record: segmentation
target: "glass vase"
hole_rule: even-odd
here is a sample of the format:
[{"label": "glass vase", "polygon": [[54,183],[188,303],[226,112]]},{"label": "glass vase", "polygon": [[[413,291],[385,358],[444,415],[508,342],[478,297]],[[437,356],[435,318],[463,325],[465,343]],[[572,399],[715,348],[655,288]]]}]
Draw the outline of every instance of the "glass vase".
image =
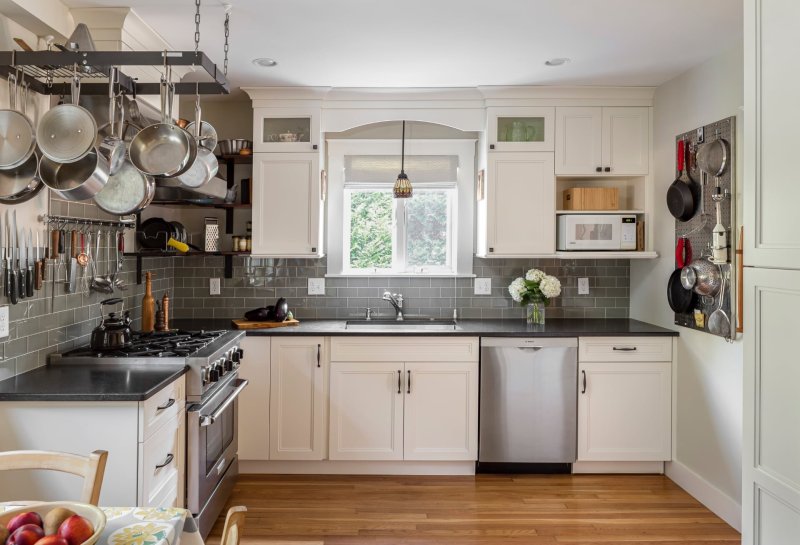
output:
[{"label": "glass vase", "polygon": [[527,304],[526,311],[526,320],[529,325],[545,325],[545,305],[543,301],[532,301]]}]

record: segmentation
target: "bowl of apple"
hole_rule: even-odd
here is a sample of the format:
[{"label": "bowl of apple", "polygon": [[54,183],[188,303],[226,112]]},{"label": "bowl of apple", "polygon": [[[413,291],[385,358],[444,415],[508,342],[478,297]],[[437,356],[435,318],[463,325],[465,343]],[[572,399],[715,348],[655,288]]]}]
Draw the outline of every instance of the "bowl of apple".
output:
[{"label": "bowl of apple", "polygon": [[0,545],[94,545],[98,540],[106,524],[105,514],[94,505],[72,502],[48,502],[32,504],[0,513]]}]

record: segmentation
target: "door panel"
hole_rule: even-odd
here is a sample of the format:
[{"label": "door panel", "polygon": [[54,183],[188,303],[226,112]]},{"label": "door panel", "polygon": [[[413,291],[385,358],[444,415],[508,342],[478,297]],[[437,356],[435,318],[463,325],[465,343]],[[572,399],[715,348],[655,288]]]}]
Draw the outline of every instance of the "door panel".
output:
[{"label": "door panel", "polygon": [[611,175],[646,175],[649,171],[649,108],[643,107],[603,107],[603,167],[609,167]]},{"label": "door panel", "polygon": [[556,110],[555,172],[559,175],[589,175],[596,174],[598,167],[602,168],[602,109],[598,107],[561,107]]},{"label": "door panel", "polygon": [[270,387],[270,337],[250,337],[241,338],[241,347],[244,353],[239,370],[240,377],[250,381],[249,387],[242,391],[239,397],[239,428],[238,439],[240,460],[269,460],[269,419]]}]

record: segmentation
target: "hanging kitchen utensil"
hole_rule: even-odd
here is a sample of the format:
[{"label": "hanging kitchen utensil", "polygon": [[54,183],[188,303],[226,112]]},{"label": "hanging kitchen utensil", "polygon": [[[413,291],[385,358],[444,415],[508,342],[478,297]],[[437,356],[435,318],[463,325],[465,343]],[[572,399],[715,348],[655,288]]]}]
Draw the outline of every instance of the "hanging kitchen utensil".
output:
[{"label": "hanging kitchen utensil", "polygon": [[680,221],[687,221],[694,216],[697,206],[697,193],[696,184],[688,175],[686,156],[687,152],[687,147],[685,141],[681,140],[678,143],[678,153],[677,158],[680,174],[678,178],[669,186],[666,197],[668,209],[673,216]]},{"label": "hanging kitchen utensil", "polygon": [[729,272],[722,274],[722,282],[719,295],[719,302],[716,310],[713,311],[708,320],[708,330],[713,334],[728,338],[731,336],[731,323],[728,315],[723,308],[725,302],[726,286],[729,281]]},{"label": "hanging kitchen utensil", "polygon": [[720,138],[699,145],[697,152],[697,163],[699,168],[703,171],[712,176],[722,176],[728,167],[730,150],[727,140]]},{"label": "hanging kitchen utensil", "polygon": [[687,237],[683,236],[678,239],[676,247],[675,259],[677,268],[682,268],[693,260],[691,241]]},{"label": "hanging kitchen utensil", "polygon": [[[695,293],[704,296],[715,296],[719,291],[721,284],[721,278],[719,266],[710,261],[710,257],[704,256],[693,261],[683,269],[689,268],[693,269],[692,275],[694,276],[694,281],[692,287]],[[686,276],[691,276],[688,272]]]},{"label": "hanging kitchen utensil", "polygon": [[[25,162],[14,168],[0,170],[0,203],[12,205],[28,201],[40,192],[44,185],[39,176],[39,155],[35,149]],[[23,82],[22,113],[28,120],[27,112],[28,82]]]},{"label": "hanging kitchen utensil", "polygon": [[162,118],[160,123],[155,123],[139,131],[130,143],[129,150],[129,156],[132,163],[141,171],[152,176],[176,176],[187,170],[193,162],[197,153],[197,146],[195,141],[188,132],[171,123],[170,116],[171,109],[167,106],[172,102],[171,98],[173,89],[164,75],[161,81],[161,102]]},{"label": "hanging kitchen utensil", "polygon": [[196,93],[195,110],[195,120],[192,126],[194,130],[193,137],[196,141],[197,145],[197,151],[195,159],[189,168],[183,173],[173,177],[176,180],[183,186],[191,189],[201,187],[214,177],[218,170],[218,162],[212,151],[201,145],[199,129],[202,123],[199,97],[199,93]]},{"label": "hanging kitchen utensil", "polygon": [[81,79],[74,73],[72,80],[72,104],[60,104],[44,113],[41,118],[37,129],[36,136],[39,147],[45,157],[56,163],[68,163],[77,161],[93,151],[98,128],[94,118],[90,112],[79,105]]},{"label": "hanging kitchen utensil", "polygon": [[[133,165],[127,156],[116,174],[110,175],[107,184],[94,197],[95,203],[103,210],[111,214],[120,216],[138,213],[152,202],[155,192],[155,182],[154,178],[142,172]],[[120,108],[122,118],[119,126],[121,131],[124,124],[124,109]]]},{"label": "hanging kitchen utensil", "polygon": [[66,163],[54,161],[47,157],[41,158],[39,173],[44,183],[59,196],[65,199],[73,201],[80,201],[92,198],[107,184],[109,176],[109,166],[106,160],[96,149],[92,150],[77,161]]},{"label": "hanging kitchen utensil", "polygon": [[9,98],[9,108],[0,110],[0,169],[14,169],[26,163],[33,154],[36,146],[36,135],[33,125],[28,117],[16,108],[18,89],[17,75],[12,72],[8,76]]},{"label": "hanging kitchen utensil", "polygon": [[691,290],[686,290],[681,284],[681,269],[675,269],[669,277],[667,288],[667,297],[670,308],[676,313],[681,314],[689,312],[696,305],[696,294]]},{"label": "hanging kitchen utensil", "polygon": [[726,263],[728,260],[728,249],[727,230],[722,222],[721,204],[725,197],[722,192],[718,177],[715,177],[715,189],[711,199],[715,202],[716,223],[712,231],[712,245],[713,261],[716,263]]},{"label": "hanging kitchen utensil", "polygon": [[108,107],[109,123],[109,134],[98,141],[97,148],[100,154],[105,158],[109,165],[109,174],[113,175],[119,170],[126,156],[126,150],[124,142],[121,137],[115,132],[116,103],[115,86],[118,80],[118,68],[112,67],[109,72],[109,86],[108,95],[109,103]]}]

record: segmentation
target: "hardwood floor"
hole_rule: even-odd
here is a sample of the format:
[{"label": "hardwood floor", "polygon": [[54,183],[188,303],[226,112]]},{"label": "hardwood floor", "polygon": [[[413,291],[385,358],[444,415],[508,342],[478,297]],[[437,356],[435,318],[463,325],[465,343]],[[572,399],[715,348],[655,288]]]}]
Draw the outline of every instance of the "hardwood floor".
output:
[{"label": "hardwood floor", "polygon": [[[275,542],[298,541],[329,545],[362,544],[378,545],[401,544],[426,545],[432,544],[531,545],[560,544],[578,545],[623,543],[627,545],[660,543],[732,545],[741,543],[739,534],[666,477],[643,475],[536,475],[514,476],[479,475],[475,477],[334,476],[242,475],[237,484],[228,505],[245,505],[248,509],[241,545],[264,545]],[[221,517],[208,538],[208,545],[218,545],[222,528]]]}]

